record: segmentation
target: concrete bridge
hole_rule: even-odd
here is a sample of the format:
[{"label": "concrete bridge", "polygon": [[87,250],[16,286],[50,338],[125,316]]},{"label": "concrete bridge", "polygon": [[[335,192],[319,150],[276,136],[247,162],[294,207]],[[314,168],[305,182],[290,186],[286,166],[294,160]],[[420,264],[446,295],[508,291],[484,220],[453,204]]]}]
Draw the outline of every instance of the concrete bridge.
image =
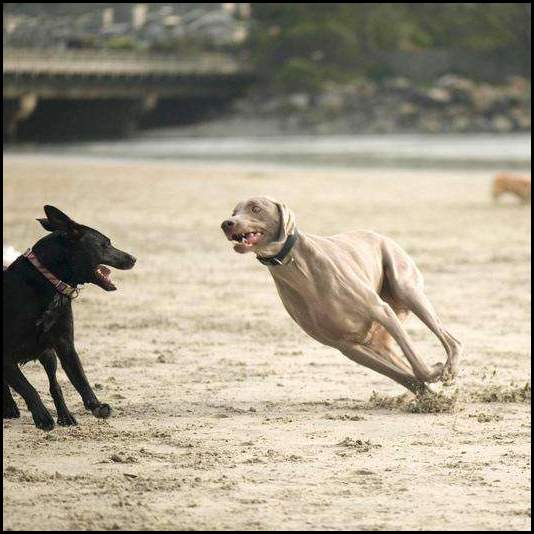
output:
[{"label": "concrete bridge", "polygon": [[121,52],[74,50],[42,50],[6,49],[3,58],[3,87],[4,135],[9,139],[42,139],[124,135],[141,125],[155,126],[193,122],[208,114],[222,111],[228,103],[241,94],[253,80],[253,72],[228,55],[214,53],[201,53],[182,59],[175,56],[159,56]]}]

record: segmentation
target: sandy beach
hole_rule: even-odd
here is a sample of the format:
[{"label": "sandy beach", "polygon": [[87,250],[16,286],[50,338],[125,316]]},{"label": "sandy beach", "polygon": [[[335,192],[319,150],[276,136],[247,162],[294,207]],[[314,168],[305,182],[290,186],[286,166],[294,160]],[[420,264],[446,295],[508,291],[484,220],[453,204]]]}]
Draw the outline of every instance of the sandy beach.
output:
[{"label": "sandy beach", "polygon": [[[98,421],[87,412],[62,370],[59,374],[65,397],[80,426],[43,432],[35,428],[20,396],[21,420],[3,421],[3,517],[5,530],[215,530],[530,530],[530,296],[530,208],[509,200],[493,205],[489,191],[493,170],[304,169],[214,162],[202,164],[9,155],[4,157],[4,242],[23,251],[45,233],[37,222],[44,204],[54,204],[77,220],[105,232],[116,245],[139,258],[133,271],[114,271],[119,290],[111,294],[87,285],[74,306],[77,345],[87,374],[101,400],[112,404],[112,418]],[[392,236],[414,257],[425,277],[428,294],[448,328],[464,342],[465,352],[455,385],[435,389],[458,400],[445,413],[412,413],[413,405],[396,402],[403,388],[307,337],[285,313],[267,269],[252,257],[235,254],[218,226],[240,199],[263,194],[282,199],[295,211],[301,231],[326,235],[350,229],[370,229]],[[430,363],[445,357],[440,344],[416,319],[409,319],[408,329],[420,354]],[[32,362],[23,369],[46,403],[53,410],[44,369]]]}]

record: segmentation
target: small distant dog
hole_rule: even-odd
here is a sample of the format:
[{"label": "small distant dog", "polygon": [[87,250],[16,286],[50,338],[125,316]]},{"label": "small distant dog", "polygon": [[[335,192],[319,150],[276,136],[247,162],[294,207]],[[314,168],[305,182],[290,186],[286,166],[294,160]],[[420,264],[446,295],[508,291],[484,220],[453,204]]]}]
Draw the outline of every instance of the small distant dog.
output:
[{"label": "small distant dog", "polygon": [[3,298],[3,419],[21,416],[9,388],[21,395],[31,413],[36,426],[44,430],[51,430],[54,426],[54,420],[41,400],[40,396],[24,376],[19,365],[39,358],[49,378],[50,390],[57,412],[59,426],[76,425],[76,420],[66,406],[61,389],[56,379],[57,355],[69,379],[81,396],[85,407],[98,418],[108,418],[111,412],[110,406],[98,400],[86,377],[73,341],[73,319],[71,303],[78,293],[78,284],[93,283],[108,291],[117,289],[111,280],[110,271],[105,265],[125,270],[133,267],[136,261],[134,257],[113,247],[107,237],[96,230],[75,222],[54,206],[43,206],[47,218],[37,219],[43,227],[51,233],[37,242],[32,248],[19,256],[12,247],[4,247]]},{"label": "small distant dog", "polygon": [[497,201],[502,194],[509,193],[515,195],[524,203],[530,203],[531,199],[531,180],[530,176],[521,176],[505,173],[501,173],[496,176],[493,182],[492,189],[492,194],[494,201]]}]

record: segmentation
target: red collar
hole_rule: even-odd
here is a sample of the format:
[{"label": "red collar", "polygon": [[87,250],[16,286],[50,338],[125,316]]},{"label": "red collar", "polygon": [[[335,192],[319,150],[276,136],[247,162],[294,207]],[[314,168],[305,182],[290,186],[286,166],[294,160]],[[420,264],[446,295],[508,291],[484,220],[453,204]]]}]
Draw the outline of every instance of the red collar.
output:
[{"label": "red collar", "polygon": [[30,247],[23,255],[54,287],[57,291],[71,299],[73,299],[77,297],[79,293],[79,289],[71,286],[62,281],[55,276],[45,267],[41,263]]}]

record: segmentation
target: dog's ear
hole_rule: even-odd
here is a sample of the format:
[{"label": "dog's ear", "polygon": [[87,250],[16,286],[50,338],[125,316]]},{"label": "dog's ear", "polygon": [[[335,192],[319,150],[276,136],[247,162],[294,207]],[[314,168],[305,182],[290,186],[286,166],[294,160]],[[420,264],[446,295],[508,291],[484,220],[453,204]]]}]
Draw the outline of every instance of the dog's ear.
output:
[{"label": "dog's ear", "polygon": [[53,232],[55,229],[50,223],[47,218],[37,218],[36,220],[41,224],[44,229],[50,232]]},{"label": "dog's ear", "polygon": [[62,231],[72,237],[79,237],[81,234],[81,227],[63,212],[53,206],[45,205],[44,210],[48,218],[41,218],[37,219],[46,230],[51,232],[56,231]]},{"label": "dog's ear", "polygon": [[279,242],[285,242],[288,236],[294,233],[296,226],[296,221],[295,216],[292,210],[287,207],[287,205],[281,202],[275,201],[275,203],[278,209],[280,217],[280,233],[278,239]]},{"label": "dog's ear", "polygon": [[272,202],[277,208],[279,219],[279,232],[277,238],[265,245],[260,245],[261,249],[261,256],[273,256],[278,254],[289,236],[295,232],[296,226],[296,219],[292,210],[288,208],[286,204],[275,200],[269,197],[263,197]]}]

